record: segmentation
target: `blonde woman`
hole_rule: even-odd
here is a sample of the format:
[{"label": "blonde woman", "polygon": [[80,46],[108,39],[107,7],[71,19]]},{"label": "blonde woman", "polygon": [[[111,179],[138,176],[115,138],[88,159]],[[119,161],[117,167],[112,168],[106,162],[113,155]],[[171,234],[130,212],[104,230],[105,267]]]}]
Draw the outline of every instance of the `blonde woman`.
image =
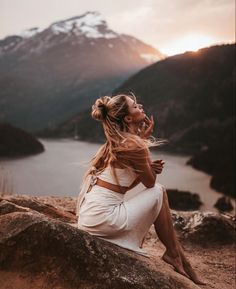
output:
[{"label": "blonde woman", "polygon": [[[142,242],[153,223],[157,234],[166,249],[162,259],[173,266],[177,272],[191,279],[198,284],[203,284],[184,255],[183,250],[178,241],[173,226],[165,187],[156,182],[156,175],[162,172],[164,162],[160,160],[152,161],[150,157],[149,146],[159,144],[150,140],[154,124],[153,118],[148,118],[143,109],[142,105],[138,104],[134,95],[125,95],[121,94],[112,97],[106,96],[99,98],[92,107],[92,117],[102,123],[106,138],[106,142],[98,151],[91,161],[91,166],[86,174],[78,200],[78,227],[92,234],[122,247],[146,256],[149,256],[142,248]],[[140,183],[144,184],[144,189],[135,194],[129,196],[128,192]]]}]

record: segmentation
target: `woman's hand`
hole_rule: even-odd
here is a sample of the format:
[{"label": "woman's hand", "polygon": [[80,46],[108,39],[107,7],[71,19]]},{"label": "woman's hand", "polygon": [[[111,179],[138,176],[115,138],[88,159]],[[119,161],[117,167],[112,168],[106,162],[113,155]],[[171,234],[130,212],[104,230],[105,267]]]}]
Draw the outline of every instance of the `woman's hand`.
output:
[{"label": "woman's hand", "polygon": [[140,137],[146,139],[144,138],[149,138],[151,135],[153,131],[154,124],[154,120],[152,115],[150,118],[147,116],[146,116],[139,129],[139,135]]},{"label": "woman's hand", "polygon": [[158,160],[151,162],[151,166],[153,170],[156,174],[160,174],[162,171],[165,163],[164,161],[159,159],[160,160]]}]

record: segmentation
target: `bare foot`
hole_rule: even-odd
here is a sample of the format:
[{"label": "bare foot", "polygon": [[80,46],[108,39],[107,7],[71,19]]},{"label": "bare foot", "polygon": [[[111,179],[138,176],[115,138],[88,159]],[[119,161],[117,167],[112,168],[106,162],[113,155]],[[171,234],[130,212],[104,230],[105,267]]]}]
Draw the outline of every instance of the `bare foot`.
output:
[{"label": "bare foot", "polygon": [[183,267],[182,260],[179,254],[178,253],[175,257],[168,255],[167,250],[162,257],[163,261],[164,261],[169,264],[173,266],[177,272],[183,275],[188,278],[190,277],[186,274],[186,273]]},{"label": "bare foot", "polygon": [[199,285],[206,285],[206,283],[200,280],[196,272],[195,272],[187,258],[185,256],[183,250],[181,246],[178,247],[180,247],[179,250],[181,258],[185,272],[189,275],[190,279],[195,283]]},{"label": "bare foot", "polygon": [[189,276],[192,281],[196,284],[201,285],[206,285],[206,282],[200,280],[197,274],[191,266],[190,264],[185,264],[183,261],[183,264],[185,271]]}]

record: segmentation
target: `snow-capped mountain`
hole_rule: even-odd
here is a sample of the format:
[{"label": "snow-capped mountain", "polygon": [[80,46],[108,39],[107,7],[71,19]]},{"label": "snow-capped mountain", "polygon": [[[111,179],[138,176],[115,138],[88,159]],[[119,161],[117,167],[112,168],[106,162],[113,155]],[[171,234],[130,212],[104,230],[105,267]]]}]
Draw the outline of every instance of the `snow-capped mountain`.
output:
[{"label": "snow-capped mountain", "polygon": [[91,12],[89,13],[85,13],[84,15],[76,17],[71,18],[65,21],[60,21],[53,24],[49,27],[57,34],[64,33],[73,33],[76,35],[84,35],[89,38],[114,38],[118,36],[118,34],[108,28],[106,22],[103,18],[100,13],[96,12]]},{"label": "snow-capped mountain", "polygon": [[105,93],[109,93],[123,81],[132,74],[154,62],[163,59],[163,55],[154,48],[131,36],[114,32],[108,27],[107,23],[99,12],[88,12],[82,15],[54,23],[45,29],[33,28],[24,31],[19,35],[10,36],[0,40],[0,121],[9,121],[31,131],[54,125],[70,117],[91,105],[92,101],[98,96]]}]

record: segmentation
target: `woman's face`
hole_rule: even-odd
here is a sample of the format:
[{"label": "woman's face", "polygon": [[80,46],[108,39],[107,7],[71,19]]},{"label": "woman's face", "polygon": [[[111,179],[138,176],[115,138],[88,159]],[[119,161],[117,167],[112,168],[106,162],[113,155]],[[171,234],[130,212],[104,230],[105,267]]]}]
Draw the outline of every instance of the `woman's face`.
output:
[{"label": "woman's face", "polygon": [[146,115],[141,104],[137,104],[132,98],[128,97],[126,97],[127,102],[129,111],[129,116],[132,120],[130,121],[134,123],[139,123],[143,121],[145,119]]}]

